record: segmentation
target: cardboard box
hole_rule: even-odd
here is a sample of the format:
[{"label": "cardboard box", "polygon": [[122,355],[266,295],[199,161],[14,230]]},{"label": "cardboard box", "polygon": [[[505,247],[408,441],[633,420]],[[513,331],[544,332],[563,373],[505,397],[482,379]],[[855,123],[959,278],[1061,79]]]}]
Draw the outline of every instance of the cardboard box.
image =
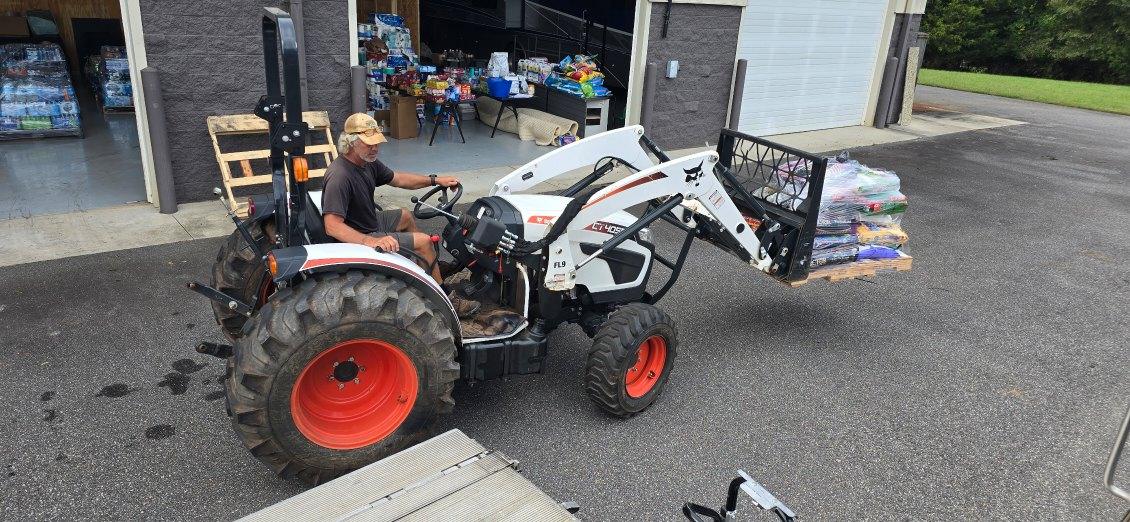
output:
[{"label": "cardboard box", "polygon": [[391,110],[378,110],[373,112],[373,118],[387,130],[391,128]]},{"label": "cardboard box", "polygon": [[409,96],[392,96],[390,99],[391,106],[390,111],[390,136],[396,139],[413,139],[418,136],[419,126],[416,111],[416,98]]},{"label": "cardboard box", "polygon": [[7,37],[25,37],[30,36],[26,18],[22,16],[0,16],[0,36]]}]

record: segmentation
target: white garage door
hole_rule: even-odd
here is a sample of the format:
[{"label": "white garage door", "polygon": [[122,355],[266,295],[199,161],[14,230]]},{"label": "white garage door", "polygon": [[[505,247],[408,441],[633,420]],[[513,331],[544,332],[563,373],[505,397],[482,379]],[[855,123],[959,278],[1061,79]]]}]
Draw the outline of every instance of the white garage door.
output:
[{"label": "white garage door", "polygon": [[888,0],[750,0],[743,12],[736,57],[748,60],[738,131],[756,135],[767,135],[856,125],[861,124],[868,101]]}]

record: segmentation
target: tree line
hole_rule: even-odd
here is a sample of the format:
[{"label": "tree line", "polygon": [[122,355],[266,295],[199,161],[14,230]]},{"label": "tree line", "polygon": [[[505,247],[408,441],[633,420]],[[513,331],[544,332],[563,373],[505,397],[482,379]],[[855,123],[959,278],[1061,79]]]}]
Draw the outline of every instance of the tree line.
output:
[{"label": "tree line", "polygon": [[928,0],[921,30],[930,34],[925,59],[925,67],[1107,83],[1130,84],[1130,0]]}]

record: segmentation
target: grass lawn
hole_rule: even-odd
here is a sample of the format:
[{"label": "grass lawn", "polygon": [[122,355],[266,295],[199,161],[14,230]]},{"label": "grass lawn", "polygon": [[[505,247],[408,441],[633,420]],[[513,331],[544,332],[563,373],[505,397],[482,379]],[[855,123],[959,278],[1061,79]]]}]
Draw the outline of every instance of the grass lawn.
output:
[{"label": "grass lawn", "polygon": [[1054,104],[1122,114],[1130,115],[1130,86],[1090,83],[978,73],[922,69],[918,77],[919,84]]}]

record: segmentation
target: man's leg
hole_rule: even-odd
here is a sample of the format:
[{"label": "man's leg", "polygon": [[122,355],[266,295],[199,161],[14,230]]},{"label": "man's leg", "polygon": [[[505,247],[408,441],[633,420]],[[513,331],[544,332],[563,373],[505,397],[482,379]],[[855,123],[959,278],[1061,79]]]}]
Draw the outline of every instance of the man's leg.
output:
[{"label": "man's leg", "polygon": [[442,283],[443,279],[436,261],[437,253],[429,235],[414,230],[411,234],[413,241],[412,249],[427,262],[427,266],[421,267],[426,269],[431,266],[431,275],[437,282]]},{"label": "man's leg", "polygon": [[[443,281],[442,275],[436,262],[437,252],[428,234],[417,232],[410,233],[401,231],[397,236],[407,236],[411,238],[413,250],[422,258],[426,260],[426,264],[432,266],[431,276],[442,285]],[[474,314],[480,310],[481,306],[479,302],[465,297],[454,291],[444,286],[459,318],[464,319],[474,317]]]},{"label": "man's leg", "polygon": [[401,214],[400,219],[397,225],[397,232],[409,232],[416,233],[420,231],[414,218],[408,209],[400,209]]}]

